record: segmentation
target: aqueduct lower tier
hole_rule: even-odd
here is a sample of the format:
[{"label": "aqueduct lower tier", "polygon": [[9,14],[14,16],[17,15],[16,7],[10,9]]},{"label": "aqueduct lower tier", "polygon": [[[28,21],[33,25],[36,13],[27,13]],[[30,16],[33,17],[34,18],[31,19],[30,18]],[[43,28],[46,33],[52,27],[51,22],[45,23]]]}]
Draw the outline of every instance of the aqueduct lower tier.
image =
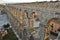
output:
[{"label": "aqueduct lower tier", "polygon": [[[44,40],[45,32],[47,27],[47,24],[49,20],[53,18],[60,18],[60,11],[57,9],[57,10],[46,10],[46,9],[38,9],[36,8],[36,9],[33,9],[33,8],[26,8],[24,7],[22,8],[22,7],[18,7],[22,9],[17,9],[18,8],[12,7],[12,6],[5,6],[5,8],[6,10],[5,10],[7,13],[8,14],[9,20],[11,21],[16,31],[17,30],[18,32],[21,30],[22,30],[22,27],[20,23],[20,20],[22,22],[22,19],[20,19],[20,16],[23,15],[24,13],[28,13],[28,15],[26,16],[31,17],[31,14],[33,12],[37,14],[40,22],[40,27],[41,29],[40,29],[41,31],[40,31],[40,37],[41,37],[41,40]],[[26,17],[25,19],[28,18]],[[34,17],[32,19],[34,18]],[[16,27],[16,26],[18,26]],[[26,11],[25,10],[26,10]],[[25,11],[25,12],[24,12]],[[19,33],[18,34],[19,34]]]}]

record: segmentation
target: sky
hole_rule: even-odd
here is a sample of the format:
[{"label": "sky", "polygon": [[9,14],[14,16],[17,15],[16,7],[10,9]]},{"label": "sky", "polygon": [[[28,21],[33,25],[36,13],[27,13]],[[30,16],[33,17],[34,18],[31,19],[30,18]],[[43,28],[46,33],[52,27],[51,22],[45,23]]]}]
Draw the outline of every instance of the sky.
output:
[{"label": "sky", "polygon": [[[42,1],[51,1],[49,0],[0,0],[0,3],[19,3],[30,2]],[[56,0],[52,0],[54,1]]]}]

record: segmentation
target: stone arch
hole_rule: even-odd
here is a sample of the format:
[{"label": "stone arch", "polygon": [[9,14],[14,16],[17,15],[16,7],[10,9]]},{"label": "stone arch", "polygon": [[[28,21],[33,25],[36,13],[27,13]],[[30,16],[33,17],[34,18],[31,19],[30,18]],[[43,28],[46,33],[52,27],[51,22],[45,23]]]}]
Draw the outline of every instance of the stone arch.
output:
[{"label": "stone arch", "polygon": [[28,24],[28,14],[27,10],[24,10],[23,13],[23,18],[24,26],[27,26]]},{"label": "stone arch", "polygon": [[[57,21],[60,20],[60,18],[52,18],[47,22],[47,26],[45,31],[45,37],[44,37],[44,40],[49,40],[51,38],[51,33],[53,32],[53,33],[56,33],[57,34],[58,31],[57,30],[58,30],[58,28],[60,28],[59,24],[57,24]],[[59,27],[55,27],[56,25],[59,26]],[[55,30],[54,27],[57,29]],[[57,35],[55,37],[56,38]],[[55,25],[55,26],[54,25]],[[53,39],[52,40],[53,40]]]},{"label": "stone arch", "polygon": [[33,30],[35,25],[35,22],[39,21],[39,18],[37,18],[38,14],[37,16],[36,12],[32,12],[30,16],[30,29]]},{"label": "stone arch", "polygon": [[24,10],[24,13],[25,11],[28,19],[28,14],[27,10]]},{"label": "stone arch", "polygon": [[34,16],[35,19],[36,17],[36,21],[37,21],[41,20],[39,19],[39,15],[35,12],[33,12],[30,14]]},{"label": "stone arch", "polygon": [[32,12],[30,16],[30,29],[33,30],[34,26],[33,28],[34,24],[34,16],[35,12]]},{"label": "stone arch", "polygon": [[34,15],[34,19],[36,17],[36,13],[34,12],[32,12],[31,15]]}]

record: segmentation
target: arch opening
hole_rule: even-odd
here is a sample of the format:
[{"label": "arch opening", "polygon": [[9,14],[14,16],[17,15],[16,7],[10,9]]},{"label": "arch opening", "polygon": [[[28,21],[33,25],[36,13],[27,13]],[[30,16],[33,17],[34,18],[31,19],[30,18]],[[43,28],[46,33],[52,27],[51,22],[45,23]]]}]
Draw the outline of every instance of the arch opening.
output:
[{"label": "arch opening", "polygon": [[[30,29],[32,29],[33,31],[34,27],[39,27],[39,23],[40,23],[38,14],[34,12],[31,13],[30,22]],[[36,24],[37,22],[37,26]]]},{"label": "arch opening", "polygon": [[39,15],[37,13],[33,12],[32,12],[31,16],[32,15],[35,17],[33,18],[37,20],[35,21],[37,21],[41,20],[39,19]]}]

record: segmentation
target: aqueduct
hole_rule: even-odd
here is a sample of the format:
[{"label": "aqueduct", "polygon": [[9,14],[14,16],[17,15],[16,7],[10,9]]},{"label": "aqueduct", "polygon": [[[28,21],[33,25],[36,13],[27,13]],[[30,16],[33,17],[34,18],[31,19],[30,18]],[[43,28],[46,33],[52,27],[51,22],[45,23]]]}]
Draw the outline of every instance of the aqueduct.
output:
[{"label": "aqueduct", "polygon": [[[18,34],[20,34],[20,32],[22,32],[24,28],[24,26],[27,26],[31,30],[34,29],[33,25],[34,26],[34,19],[35,17],[34,16],[36,16],[36,18],[38,18],[39,20],[38,20],[40,23],[39,25],[40,25],[39,27],[40,27],[40,38],[41,40],[49,40],[49,37],[51,37],[49,36],[50,35],[50,30],[49,29],[52,28],[48,24],[49,24],[50,21],[51,21],[51,19],[54,19],[54,18],[60,18],[60,8],[59,7],[60,7],[59,5],[60,5],[60,3],[58,2],[55,3],[55,2],[44,2],[44,3],[25,3],[25,4],[24,3],[21,3],[21,4],[9,4],[9,5],[5,5],[5,8],[4,8],[5,12],[7,12],[8,17],[12,25],[12,24],[14,29],[17,31]],[[47,35],[48,32],[48,35]],[[55,5],[53,6],[53,5]],[[42,4],[43,4],[43,5]],[[42,5],[42,6],[41,5]],[[58,6],[58,7],[57,6]],[[48,25],[48,26],[47,26]]]}]

